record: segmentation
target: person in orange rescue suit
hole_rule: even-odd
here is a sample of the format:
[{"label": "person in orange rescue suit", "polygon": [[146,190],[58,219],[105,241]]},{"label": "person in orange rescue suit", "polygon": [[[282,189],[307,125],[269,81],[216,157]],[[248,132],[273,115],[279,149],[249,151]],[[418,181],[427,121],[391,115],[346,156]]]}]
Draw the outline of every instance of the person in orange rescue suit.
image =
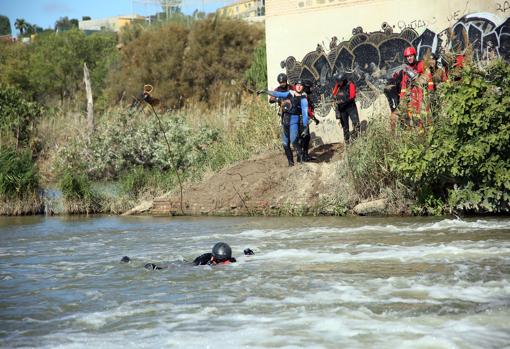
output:
[{"label": "person in orange rescue suit", "polygon": [[415,81],[423,72],[424,67],[423,62],[417,61],[417,54],[414,47],[409,47],[404,50],[404,63],[402,71],[402,79],[400,84],[401,88],[400,95],[400,101],[406,101],[407,110],[405,111],[407,117],[403,120],[405,125],[409,126],[422,125],[421,118],[421,111],[423,99],[423,90]]},{"label": "person in orange rescue suit", "polygon": [[436,99],[435,92],[439,84],[447,81],[448,79],[446,67],[444,65],[441,57],[437,53],[433,53],[425,56],[424,60],[419,63],[424,65],[420,70],[423,70],[422,77],[424,81],[423,84],[426,84],[427,90],[426,107],[425,107],[427,118],[427,122],[430,123],[433,116],[434,107],[436,103]]},{"label": "person in orange rescue suit", "polygon": [[462,54],[457,54],[454,59],[455,60],[452,65],[449,75],[450,76],[451,74],[453,81],[459,81],[461,80],[461,76],[460,76],[465,64],[465,56]]},{"label": "person in orange rescue suit", "polygon": [[435,91],[440,83],[445,82],[448,80],[447,72],[445,68],[442,63],[441,57],[437,53],[433,53],[418,64],[423,64],[423,67],[420,69],[425,77],[427,82],[427,91],[431,92]]},{"label": "person in orange rescue suit", "polygon": [[[336,82],[332,92],[333,97],[335,101],[335,110],[336,118],[339,119],[343,130],[344,138],[344,143],[347,144],[352,140],[350,139],[356,137],[360,130],[360,124],[358,112],[355,99],[356,97],[356,85],[351,81],[349,81],[344,73],[340,72],[335,75],[335,80]],[[349,129],[349,117],[353,125],[353,133],[352,138]]]}]

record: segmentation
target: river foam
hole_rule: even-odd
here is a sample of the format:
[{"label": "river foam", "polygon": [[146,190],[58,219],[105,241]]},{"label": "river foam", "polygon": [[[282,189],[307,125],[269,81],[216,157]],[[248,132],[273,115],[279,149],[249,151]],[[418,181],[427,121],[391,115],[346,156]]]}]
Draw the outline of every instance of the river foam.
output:
[{"label": "river foam", "polygon": [[[0,347],[37,348],[198,348],[228,347],[253,348],[502,348],[510,346],[510,219],[482,219],[465,221],[452,219],[299,218],[295,219],[236,218],[228,219],[146,219],[105,217],[72,221],[49,218],[36,224],[19,225],[8,231],[0,231],[5,238],[0,245],[0,262],[3,269],[0,275]],[[220,240],[230,243],[238,262],[230,265],[193,267],[189,262]],[[146,262],[155,262],[168,267],[160,272],[143,269]],[[243,256],[242,252],[248,246],[256,252],[254,256]],[[131,263],[119,263],[124,254],[132,258]]]}]

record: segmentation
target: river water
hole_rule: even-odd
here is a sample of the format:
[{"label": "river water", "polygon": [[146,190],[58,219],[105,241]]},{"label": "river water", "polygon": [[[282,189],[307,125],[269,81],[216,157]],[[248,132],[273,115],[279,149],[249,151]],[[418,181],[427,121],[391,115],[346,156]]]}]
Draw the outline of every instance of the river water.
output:
[{"label": "river water", "polygon": [[[407,348],[510,348],[510,219],[492,218],[461,220],[439,218],[249,218],[55,217],[0,217],[0,346],[7,348],[26,347],[49,348]],[[188,261],[209,250],[216,241],[228,241],[238,262],[230,265],[193,267]],[[148,261],[168,266],[166,270],[150,271],[143,268]],[[242,251],[248,247],[255,251],[255,256],[244,256]],[[130,263],[119,263],[124,254],[133,258]]]}]

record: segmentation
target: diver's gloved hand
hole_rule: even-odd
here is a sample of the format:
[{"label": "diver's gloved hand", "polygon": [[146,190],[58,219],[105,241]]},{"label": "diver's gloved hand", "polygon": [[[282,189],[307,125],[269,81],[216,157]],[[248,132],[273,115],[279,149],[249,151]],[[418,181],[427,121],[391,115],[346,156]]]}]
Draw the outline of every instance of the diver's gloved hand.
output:
[{"label": "diver's gloved hand", "polygon": [[307,136],[309,134],[308,129],[308,127],[304,127],[304,129],[301,133],[300,136],[303,137]]},{"label": "diver's gloved hand", "polygon": [[256,254],[249,248],[246,248],[244,251],[244,255],[252,255]]},{"label": "diver's gloved hand", "polygon": [[257,93],[257,95],[263,94],[267,94],[269,92],[266,90],[259,90],[255,92]]},{"label": "diver's gloved hand", "polygon": [[162,270],[163,268],[153,263],[148,263],[144,265],[144,268],[148,270]]}]

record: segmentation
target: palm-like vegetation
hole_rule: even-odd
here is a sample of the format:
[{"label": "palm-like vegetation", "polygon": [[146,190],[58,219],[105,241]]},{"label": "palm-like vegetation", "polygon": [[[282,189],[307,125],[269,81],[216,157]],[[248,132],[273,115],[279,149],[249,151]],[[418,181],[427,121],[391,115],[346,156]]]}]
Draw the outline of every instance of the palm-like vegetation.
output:
[{"label": "palm-like vegetation", "polygon": [[15,28],[19,30],[22,36],[27,28],[28,24],[25,20],[21,18],[17,18],[15,22]]}]

